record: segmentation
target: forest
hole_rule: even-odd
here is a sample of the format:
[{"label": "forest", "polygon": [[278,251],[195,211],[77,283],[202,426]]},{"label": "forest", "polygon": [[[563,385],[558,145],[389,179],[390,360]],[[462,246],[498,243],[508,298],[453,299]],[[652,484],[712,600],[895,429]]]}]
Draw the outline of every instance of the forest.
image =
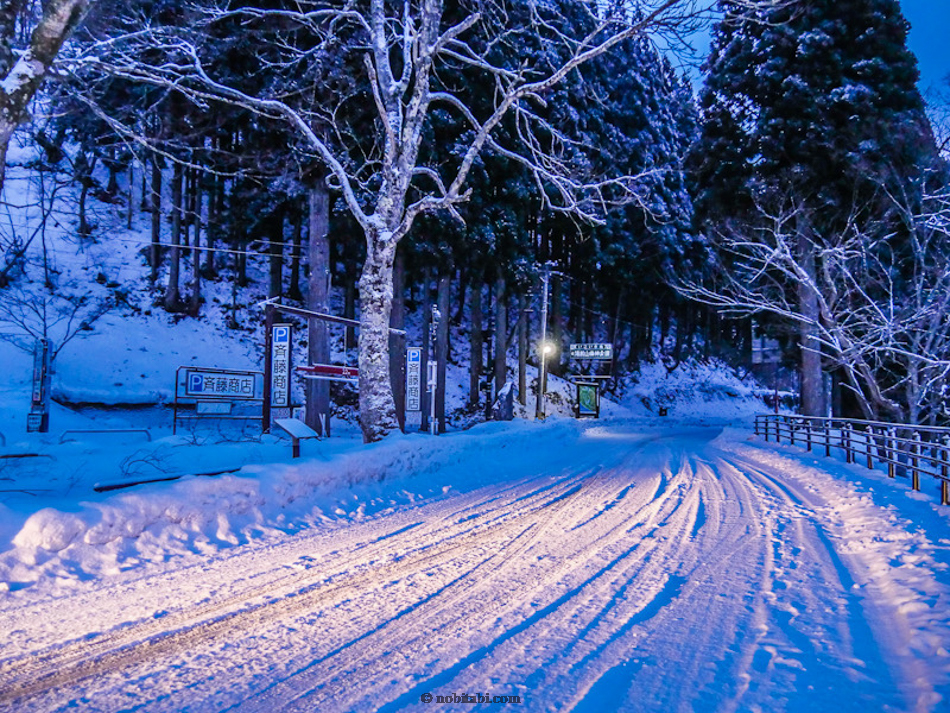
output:
[{"label": "forest", "polygon": [[[660,360],[671,370],[686,360],[716,357],[750,367],[754,338],[777,340],[782,366],[795,374],[802,412],[947,425],[950,364],[950,185],[943,132],[928,117],[898,0],[653,0],[602,4],[573,0],[195,0],[9,0],[0,11],[0,207],[7,217],[17,209],[4,178],[11,141],[32,149],[16,167],[44,187],[46,205],[70,199],[77,242],[109,242],[89,213],[92,200],[150,216],[150,241],[142,247],[142,283],[152,306],[186,321],[202,315],[208,284],[248,285],[250,265],[265,265],[267,296],[358,321],[360,427],[369,442],[401,427],[406,340],[396,331],[420,319],[436,359],[444,370],[450,338],[466,338],[469,406],[479,412],[511,378],[523,404],[530,393],[525,365],[537,365],[541,331],[558,347],[548,367],[555,374],[568,368],[568,343],[612,343],[611,374],[635,371],[643,361]],[[55,295],[58,276],[43,266],[38,236],[0,228],[0,323],[17,329],[26,281]],[[688,36],[712,22],[712,48],[697,83],[676,61]],[[325,322],[309,320],[310,360],[326,362],[330,349]],[[329,385],[311,381],[306,402],[325,409]],[[95,308],[74,298],[75,314],[89,321]]]}]

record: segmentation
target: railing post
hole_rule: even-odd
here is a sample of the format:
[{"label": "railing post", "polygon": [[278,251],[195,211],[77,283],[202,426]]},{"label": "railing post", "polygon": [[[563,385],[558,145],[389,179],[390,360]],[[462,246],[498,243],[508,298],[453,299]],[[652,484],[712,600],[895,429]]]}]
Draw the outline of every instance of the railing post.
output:
[{"label": "railing post", "polygon": [[812,442],[811,423],[811,419],[806,419],[805,424],[806,433],[807,451],[810,452],[812,451]]},{"label": "railing post", "polygon": [[776,429],[776,444],[781,443],[781,420],[785,417],[778,417],[775,419]]},{"label": "railing post", "polygon": [[789,423],[790,445],[795,445],[795,434],[797,421],[795,418],[791,418]]},{"label": "railing post", "polygon": [[868,469],[873,469],[873,457],[872,453],[873,441],[873,426],[868,425],[865,432],[866,438],[866,464]]},{"label": "railing post", "polygon": [[946,480],[941,480],[941,505],[950,505],[950,483]]},{"label": "railing post", "polygon": [[854,462],[853,454],[851,444],[851,426],[849,422],[842,425],[842,437],[841,442],[845,452],[846,462],[850,464]]},{"label": "railing post", "polygon": [[919,470],[919,458],[921,451],[921,439],[920,432],[915,430],[912,444],[911,445],[911,464],[912,488],[915,492],[920,490]]},{"label": "railing post", "polygon": [[881,438],[880,445],[878,448],[878,460],[879,464],[884,464],[888,461],[887,442],[887,428],[882,426],[881,431]]},{"label": "railing post", "polygon": [[887,429],[887,435],[885,439],[885,450],[887,455],[888,475],[890,478],[894,478],[896,474],[895,464],[896,462],[896,432],[894,427]]},{"label": "railing post", "polygon": [[831,437],[830,424],[829,420],[824,420],[824,433],[825,437],[824,441],[825,445],[825,456],[830,458],[831,446]]},{"label": "railing post", "polygon": [[948,478],[948,451],[950,451],[950,435],[945,435],[943,439],[943,445],[941,451],[941,473],[943,478]]}]

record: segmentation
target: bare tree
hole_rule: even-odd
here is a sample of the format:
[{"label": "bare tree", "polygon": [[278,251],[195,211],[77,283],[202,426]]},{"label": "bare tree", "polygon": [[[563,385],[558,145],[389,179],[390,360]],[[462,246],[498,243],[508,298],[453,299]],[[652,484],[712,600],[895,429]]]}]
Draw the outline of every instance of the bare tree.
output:
[{"label": "bare tree", "polygon": [[807,212],[800,203],[789,202],[781,212],[760,211],[759,228],[718,235],[719,258],[708,284],[678,284],[681,293],[733,315],[771,315],[798,326],[800,334],[812,338],[800,346],[832,369],[840,369],[865,418],[885,416],[916,422],[948,417],[944,401],[950,378],[950,195],[940,194],[926,198],[923,211],[909,209],[904,201],[893,200],[901,237],[897,239],[895,225],[858,228],[857,221],[851,221],[839,235],[819,240],[808,228]]},{"label": "bare tree", "polygon": [[[0,69],[5,78],[0,83],[0,191],[4,182],[7,147],[14,131],[25,118],[28,105],[48,74],[62,46],[79,24],[93,0],[49,0],[43,4],[42,16],[32,32],[30,44],[12,64],[12,69],[3,65],[13,59],[0,56]],[[0,46],[7,48],[13,46],[14,19],[24,3],[20,0],[13,0],[9,4],[5,2],[0,15]]]},{"label": "bare tree", "polygon": [[[367,254],[360,279],[359,399],[361,428],[366,441],[378,440],[398,426],[389,375],[388,332],[393,294],[393,265],[397,246],[421,214],[443,209],[461,220],[456,207],[468,198],[466,181],[481,151],[494,151],[530,169],[550,210],[564,211],[582,220],[597,221],[612,202],[637,199],[637,176],[584,176],[570,158],[573,141],[545,118],[545,95],[570,73],[629,38],[658,30],[681,31],[710,11],[713,0],[646,0],[633,11],[627,3],[577,3],[574,9],[589,14],[585,25],[551,21],[556,3],[518,6],[528,16],[520,27],[511,26],[511,7],[497,1],[445,8],[441,0],[407,0],[401,3],[369,0],[364,4],[343,0],[330,4],[297,2],[284,9],[207,10],[203,26],[229,21],[247,29],[275,20],[284,32],[306,30],[314,40],[281,61],[283,71],[300,74],[321,55],[350,51],[362,59],[358,83],[372,103],[379,139],[372,151],[365,151],[365,139],[341,126],[333,110],[293,100],[280,86],[259,93],[244,92],[210,69],[213,59],[202,52],[201,29],[154,28],[94,43],[78,61],[77,67],[166,87],[185,93],[193,102],[208,105],[222,101],[289,124],[328,171],[332,185],[364,232]],[[436,110],[452,114],[465,128],[464,144],[451,161],[438,163],[421,158],[426,131]],[[498,46],[519,33],[531,32],[541,47],[549,47],[545,61],[499,60]],[[439,72],[461,69],[495,90],[490,107],[471,102],[464,89],[441,82]],[[496,134],[503,122],[513,139],[504,146]],[[285,37],[277,39],[285,50],[295,46]],[[761,0],[742,0],[752,6]]]},{"label": "bare tree", "polygon": [[31,292],[28,286],[4,289],[0,295],[0,338],[31,354],[37,340],[44,339],[52,342],[51,362],[55,360],[65,346],[75,338],[90,333],[93,329],[93,323],[113,308],[114,303],[111,299],[95,300],[86,295],[67,295],[44,289]]}]

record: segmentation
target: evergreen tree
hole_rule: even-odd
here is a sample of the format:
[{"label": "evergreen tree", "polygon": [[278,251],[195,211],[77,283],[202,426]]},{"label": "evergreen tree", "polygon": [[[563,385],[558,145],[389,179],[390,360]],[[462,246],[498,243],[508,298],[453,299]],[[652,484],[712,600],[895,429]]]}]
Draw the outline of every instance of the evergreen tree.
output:
[{"label": "evergreen tree", "polygon": [[906,46],[907,25],[896,0],[823,0],[783,4],[750,18],[747,9],[738,10],[730,0],[720,3],[726,17],[716,30],[712,54],[707,64],[708,78],[700,99],[703,113],[702,137],[696,149],[698,198],[704,217],[733,217],[749,210],[753,202],[794,192],[825,215],[852,214],[856,202],[865,210],[874,211],[881,188],[904,184],[933,161],[933,145],[917,86],[916,60]]},{"label": "evergreen tree", "polygon": [[[891,235],[886,249],[899,253],[908,232],[893,209],[895,195],[912,204],[923,174],[937,156],[916,83],[916,61],[906,46],[907,26],[896,0],[801,0],[764,9],[753,17],[730,0],[720,2],[725,18],[716,29],[712,54],[707,64],[708,78],[700,100],[703,114],[701,138],[693,153],[697,202],[701,223],[708,234],[731,231],[752,234],[763,218],[791,217],[780,222],[795,236],[791,243],[803,276],[785,289],[797,290],[802,357],[803,411],[817,416],[825,413],[820,350],[814,330],[822,316],[813,286],[820,283],[823,251],[836,249],[845,235],[875,230]],[[829,292],[841,288],[828,284]]]}]

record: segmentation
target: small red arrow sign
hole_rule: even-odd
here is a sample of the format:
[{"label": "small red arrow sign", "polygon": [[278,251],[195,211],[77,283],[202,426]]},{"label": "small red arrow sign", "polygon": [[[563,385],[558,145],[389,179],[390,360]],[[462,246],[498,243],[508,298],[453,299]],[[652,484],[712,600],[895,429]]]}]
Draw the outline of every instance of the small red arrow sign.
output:
[{"label": "small red arrow sign", "polygon": [[354,378],[358,377],[358,368],[338,365],[318,364],[314,364],[307,366],[298,366],[296,370],[306,373],[327,376],[332,376],[348,378]]}]

